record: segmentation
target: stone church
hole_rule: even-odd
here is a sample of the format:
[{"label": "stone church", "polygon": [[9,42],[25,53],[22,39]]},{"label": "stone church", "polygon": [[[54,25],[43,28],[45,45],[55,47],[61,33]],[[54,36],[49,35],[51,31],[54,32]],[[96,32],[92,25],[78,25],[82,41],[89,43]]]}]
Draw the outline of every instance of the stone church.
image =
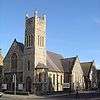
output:
[{"label": "stone church", "polygon": [[13,91],[14,89],[13,75],[15,74],[16,76],[16,89],[19,91],[27,91],[33,93],[42,93],[54,91],[63,91],[63,84],[65,83],[69,83],[71,88],[74,90],[79,86],[80,88],[78,89],[84,89],[85,84],[84,81],[83,72],[78,56],[70,58],[65,58],[62,56],[53,52],[47,51],[46,48],[46,16],[44,15],[42,16],[38,15],[37,11],[35,11],[33,17],[26,16],[25,21],[25,35],[24,44],[19,42],[15,39],[12,44],[10,48],[3,61],[3,70],[4,80],[4,84],[7,84],[7,90],[9,90]]},{"label": "stone church", "polygon": [[35,11],[34,16],[29,18],[30,17],[26,16],[25,21],[25,40],[24,44],[19,42],[15,39],[12,44],[7,54],[4,59],[4,76],[5,78],[4,83],[7,84],[7,89],[9,90],[13,90],[14,88],[14,84],[12,80],[13,75],[16,74],[17,85],[16,89],[21,89],[20,86],[22,86],[24,91],[28,91],[34,93],[41,91],[41,92],[52,91],[62,91],[63,87],[62,89],[63,80],[64,76],[63,69],[60,59],[64,58],[60,55],[46,50],[46,17],[45,15],[41,16],[38,16],[37,11]]}]

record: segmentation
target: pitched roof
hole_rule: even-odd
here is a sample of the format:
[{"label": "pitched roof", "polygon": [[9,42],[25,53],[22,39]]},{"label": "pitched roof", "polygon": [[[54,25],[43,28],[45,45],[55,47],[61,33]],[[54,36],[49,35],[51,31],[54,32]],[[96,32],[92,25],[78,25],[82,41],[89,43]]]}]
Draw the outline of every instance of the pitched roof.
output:
[{"label": "pitched roof", "polygon": [[71,73],[75,62],[77,57],[70,57],[72,58],[68,58],[62,59],[62,64],[64,69],[64,73],[65,72]]},{"label": "pitched roof", "polygon": [[53,52],[47,51],[47,66],[49,71],[56,71],[63,72],[63,67],[61,61],[61,59],[65,59],[59,54],[57,54]]},{"label": "pitched roof", "polygon": [[17,45],[19,46],[23,53],[24,49],[24,44],[16,41]]},{"label": "pitched roof", "polygon": [[82,63],[81,64],[81,65],[83,72],[85,76],[88,76],[90,69],[93,63],[94,62],[84,62]]},{"label": "pitched roof", "polygon": [[17,45],[19,48],[19,50],[20,48],[23,53],[24,51],[24,44],[20,42],[18,42],[15,38],[13,42],[11,47],[10,48],[14,45],[13,44],[17,44]]}]

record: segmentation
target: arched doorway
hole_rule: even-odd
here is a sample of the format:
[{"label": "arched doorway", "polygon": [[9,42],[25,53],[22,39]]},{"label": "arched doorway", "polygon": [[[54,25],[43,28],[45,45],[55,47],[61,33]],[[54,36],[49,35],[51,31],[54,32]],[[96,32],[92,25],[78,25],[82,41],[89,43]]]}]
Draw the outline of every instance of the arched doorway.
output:
[{"label": "arched doorway", "polygon": [[28,77],[26,79],[26,90],[27,92],[31,92],[31,79],[32,78]]},{"label": "arched doorway", "polygon": [[41,71],[38,75],[37,73],[37,79],[38,79],[35,87],[36,89],[36,93],[37,95],[41,94],[42,86],[42,75]]}]

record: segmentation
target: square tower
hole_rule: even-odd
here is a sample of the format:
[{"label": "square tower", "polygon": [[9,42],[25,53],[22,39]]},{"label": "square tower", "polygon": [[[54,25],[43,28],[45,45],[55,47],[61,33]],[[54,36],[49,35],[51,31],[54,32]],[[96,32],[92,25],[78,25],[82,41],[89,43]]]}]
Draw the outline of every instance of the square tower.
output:
[{"label": "square tower", "polygon": [[35,10],[34,15],[35,16],[31,17],[26,16],[25,21],[25,38],[24,45],[25,43],[24,52],[24,56],[23,60],[24,58],[23,67],[23,79],[25,86],[24,84],[24,88],[26,91],[30,91],[34,90],[34,88],[33,84],[34,84],[36,80],[35,75],[36,77],[36,73],[35,69],[37,66],[37,65],[41,63],[42,64],[45,66],[46,66],[46,17],[45,15],[41,16],[38,15],[37,10],[36,12]]},{"label": "square tower", "polygon": [[38,63],[42,63],[42,64],[46,65],[46,17],[45,15],[41,16],[38,15],[37,10],[36,12],[35,10],[34,15],[35,16],[31,17],[26,16],[25,29],[25,54],[26,56],[28,52],[28,56],[30,52],[31,53],[30,56],[34,55],[32,56],[35,56],[31,59],[34,59],[34,67],[36,67]]}]

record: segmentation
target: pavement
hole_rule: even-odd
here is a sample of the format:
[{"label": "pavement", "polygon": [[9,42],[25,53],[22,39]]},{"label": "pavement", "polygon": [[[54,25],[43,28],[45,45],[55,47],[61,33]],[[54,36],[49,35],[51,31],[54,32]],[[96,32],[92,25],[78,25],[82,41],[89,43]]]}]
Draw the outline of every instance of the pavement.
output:
[{"label": "pavement", "polygon": [[43,96],[29,95],[30,96],[26,95],[28,96],[20,95],[14,95],[4,94],[0,99],[1,100],[100,100],[100,98],[65,98],[67,97],[62,95],[61,97],[61,95],[57,96],[58,95],[54,96],[53,95],[51,96],[45,96],[47,97]]},{"label": "pavement", "polygon": [[27,99],[30,98],[37,98],[35,99],[40,98],[46,98],[43,96],[38,96],[31,94],[33,95],[13,95],[7,94],[3,94],[3,97],[11,98],[15,99],[13,98],[24,98],[22,99],[27,98]]},{"label": "pavement", "polygon": [[28,98],[40,99],[53,98],[66,96],[66,94],[62,94],[50,95],[40,96],[34,95],[36,94],[23,95],[15,95],[7,94],[3,94],[3,97],[10,98],[14,98],[12,99],[17,98],[23,98],[24,99],[25,98],[30,99]]},{"label": "pavement", "polygon": [[33,94],[25,95],[17,95],[3,94],[3,95],[0,99],[1,100],[41,100],[39,99],[46,100],[100,100],[100,95],[96,96],[98,95],[92,95],[96,93],[94,92],[83,92],[85,93],[81,92],[83,93],[80,92],[78,97],[76,99],[76,97],[75,93],[69,94],[71,95],[67,94],[63,93],[64,94],[58,94],[50,95],[42,96],[38,96]]}]

